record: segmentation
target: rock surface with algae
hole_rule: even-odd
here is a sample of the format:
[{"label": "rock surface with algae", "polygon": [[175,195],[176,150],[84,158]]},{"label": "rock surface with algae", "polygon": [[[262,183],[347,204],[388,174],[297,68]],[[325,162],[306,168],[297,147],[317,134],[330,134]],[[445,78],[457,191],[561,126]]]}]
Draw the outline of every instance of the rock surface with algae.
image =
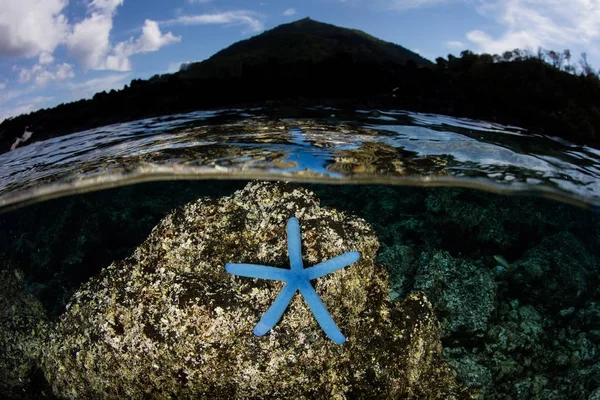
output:
[{"label": "rock surface with algae", "polygon": [[49,323],[44,309],[38,300],[24,290],[24,278],[21,270],[9,268],[0,270],[0,399],[11,399],[34,398],[30,392],[35,385],[39,383],[38,365],[41,355],[42,344],[47,336],[49,328]]},{"label": "rock surface with algae", "polygon": [[[250,398],[379,398],[460,399],[473,398],[475,393],[457,384],[454,371],[442,359],[439,324],[426,297],[418,292],[410,294],[403,302],[391,303],[388,294],[390,289],[386,270],[374,261],[379,243],[374,232],[363,219],[320,206],[319,199],[311,192],[291,184],[275,183],[251,183],[231,196],[216,200],[204,198],[175,210],[162,220],[129,258],[112,264],[76,292],[45,348],[43,363],[46,376],[58,396],[75,399]],[[337,345],[326,338],[301,296],[296,295],[282,319],[271,332],[260,338],[252,334],[252,328],[280,291],[283,282],[241,278],[225,273],[224,265],[228,262],[265,264],[284,267],[288,265],[285,229],[287,219],[292,216],[299,219],[302,232],[302,252],[305,265],[312,265],[347,251],[360,251],[361,259],[351,266],[314,281],[314,287],[347,339],[345,344]]]}]

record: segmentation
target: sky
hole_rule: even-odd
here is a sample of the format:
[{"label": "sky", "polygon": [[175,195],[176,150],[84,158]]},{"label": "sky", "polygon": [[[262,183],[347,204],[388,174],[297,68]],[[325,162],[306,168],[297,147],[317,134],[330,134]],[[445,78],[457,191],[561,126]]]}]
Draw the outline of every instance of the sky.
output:
[{"label": "sky", "polygon": [[576,60],[585,51],[592,66],[600,67],[600,0],[277,0],[0,0],[0,120],[39,109],[91,97],[97,92],[122,88],[133,79],[177,71],[182,63],[204,60],[219,50],[237,41],[251,37],[278,25],[306,17],[340,26],[359,29],[379,38],[401,45],[431,60],[467,49],[477,52],[499,53],[516,48],[535,50],[539,47],[557,50],[570,49]]}]

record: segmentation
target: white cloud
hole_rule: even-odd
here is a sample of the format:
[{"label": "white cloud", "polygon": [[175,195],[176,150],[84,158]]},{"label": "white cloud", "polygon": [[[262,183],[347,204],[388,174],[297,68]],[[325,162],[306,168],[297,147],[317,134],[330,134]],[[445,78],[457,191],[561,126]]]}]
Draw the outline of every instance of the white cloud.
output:
[{"label": "white cloud", "polygon": [[72,64],[62,63],[55,67],[53,71],[45,68],[41,68],[35,75],[35,81],[37,85],[44,85],[50,81],[62,81],[76,77],[75,76]]},{"label": "white cloud", "polygon": [[111,49],[109,35],[112,28],[114,16],[118,7],[123,4],[123,0],[93,0],[88,6],[88,14],[90,15],[80,22],[74,25],[73,30],[67,40],[67,45],[70,55],[74,56],[85,69],[106,69],[106,58]]},{"label": "white cloud", "polygon": [[283,13],[284,16],[292,16],[296,14],[296,10],[293,8],[287,8]]},{"label": "white cloud", "polygon": [[38,108],[35,104],[25,104],[14,107],[4,108],[0,108],[0,122],[4,121],[5,119],[17,116],[23,114],[27,114],[33,111]]},{"label": "white cloud", "polygon": [[112,15],[93,13],[92,15],[75,25],[72,33],[67,40],[67,45],[70,55],[76,58],[85,69],[103,69],[105,64],[106,57],[111,48],[109,38],[109,34],[112,27]]},{"label": "white cloud", "polygon": [[170,62],[167,67],[166,72],[167,73],[174,73],[179,71],[181,66],[184,63],[180,62]]},{"label": "white cloud", "polygon": [[135,54],[153,52],[158,50],[164,46],[181,41],[181,36],[175,36],[170,32],[162,34],[156,21],[146,20],[142,29],[142,34],[134,41],[132,37],[127,41],[119,42],[113,49],[113,53],[106,58],[106,69],[118,71],[126,71],[131,70],[129,59],[130,56]]},{"label": "white cloud", "polygon": [[[9,91],[4,91],[0,92],[0,105],[5,103],[8,101],[18,97],[25,93],[24,91],[18,90],[7,90]],[[0,109],[1,109],[6,107],[0,107]]]},{"label": "white cloud", "polygon": [[[23,89],[11,89],[4,91],[0,92],[0,105],[5,103],[14,99],[18,99],[25,95],[29,94],[35,90],[35,86],[30,86]],[[6,106],[0,107],[0,108],[1,109],[6,108]]]},{"label": "white cloud", "polygon": [[42,52],[52,53],[56,47],[64,41],[68,32],[68,26],[67,19],[63,13],[63,9],[67,6],[68,0],[1,0],[0,5],[0,57],[33,57]]},{"label": "white cloud", "polygon": [[264,30],[264,25],[260,17],[260,15],[254,12],[243,10],[238,10],[236,11],[232,11],[212,14],[184,15],[171,20],[161,21],[160,24],[165,26],[182,25],[194,25],[217,24],[224,24],[247,25],[252,31],[259,32]]},{"label": "white cloud", "polygon": [[76,98],[86,97],[90,97],[99,92],[105,91],[109,91],[112,89],[121,89],[127,81],[131,73],[118,73],[105,76],[100,78],[96,78],[76,83],[69,83],[68,87]]},{"label": "white cloud", "polygon": [[[54,60],[53,53],[56,47],[62,44],[66,45],[70,56],[74,57],[84,69],[130,70],[131,66],[128,57],[134,54],[156,51],[163,46],[181,40],[170,32],[163,35],[160,31],[156,22],[147,19],[142,29],[142,34],[136,41],[132,38],[113,46],[109,37],[113,26],[113,19],[119,6],[123,5],[124,0],[86,0],[87,13],[85,18],[71,26],[63,12],[69,0],[0,0],[0,56],[21,57],[38,57],[38,66],[52,64]],[[20,68],[19,82],[26,82],[35,77],[37,81],[43,83],[53,79],[50,71],[42,70],[34,74],[35,71]]]},{"label": "white cloud", "polygon": [[55,79],[60,80],[64,80],[72,78],[75,76],[72,65],[66,63],[62,63],[57,66],[55,74]]},{"label": "white cloud", "polygon": [[51,72],[46,70],[43,70],[35,76],[35,81],[37,85],[44,85],[55,78],[55,77]]},{"label": "white cloud", "polygon": [[117,7],[123,4],[124,0],[92,0],[88,6],[90,10],[106,14],[113,14]]},{"label": "white cloud", "polygon": [[123,4],[123,0],[94,0],[88,7],[89,16],[75,25],[72,33],[67,40],[67,46],[71,55],[77,58],[85,69],[124,71],[131,70],[130,56],[136,54],[156,51],[166,45],[180,41],[181,37],[175,36],[170,32],[163,35],[160,30],[156,21],[146,20],[142,29],[142,33],[136,40],[132,37],[127,41],[120,42],[113,46],[110,41],[110,33],[112,29],[114,16],[118,7]]},{"label": "white cloud", "polygon": [[0,83],[0,90],[1,90],[6,88],[6,84],[2,83]]},{"label": "white cloud", "polygon": [[51,53],[44,51],[39,54],[38,64],[50,64],[54,62],[54,58]]},{"label": "white cloud", "polygon": [[43,66],[39,64],[36,64],[29,69],[16,66],[13,66],[13,71],[18,71],[19,75],[18,79],[19,83],[26,83],[33,79],[37,85],[44,85],[50,81],[61,81],[75,77],[72,64],[62,63],[51,69],[51,66]]},{"label": "white cloud", "polygon": [[[403,0],[368,0],[378,8],[401,11],[440,4],[462,3],[476,7],[478,13],[495,21],[498,25],[489,28],[489,21],[485,23],[486,28],[471,26],[465,38],[469,40],[465,47],[474,47],[474,51],[493,53],[499,53],[516,48],[529,48],[535,51],[538,46],[548,49],[562,50],[569,47],[573,53],[587,52],[590,60],[600,65],[600,0]],[[366,0],[337,0],[346,4],[368,4]],[[447,46],[453,48],[448,41]]]},{"label": "white cloud", "polygon": [[395,10],[400,11],[411,9],[443,3],[450,1],[448,0],[386,0],[384,1],[386,8]]},{"label": "white cloud", "polygon": [[182,62],[170,62],[167,67],[166,73],[174,73],[180,71],[182,66],[184,65],[188,65],[192,63],[199,62],[197,61],[186,61]]},{"label": "white cloud", "polygon": [[15,64],[12,68],[12,70],[19,73],[18,80],[19,83],[24,83],[28,82],[31,78],[31,73],[29,69],[19,67]]},{"label": "white cloud", "polygon": [[446,42],[446,46],[449,48],[458,50],[463,49],[464,49],[467,47],[463,42],[454,40],[452,40]]},{"label": "white cloud", "polygon": [[[377,9],[382,10],[406,11],[407,10],[447,3],[466,2],[471,2],[474,0],[336,0],[340,3],[351,6],[355,6],[359,4],[364,4],[372,6]],[[487,1],[485,0],[476,0],[479,1]]]},{"label": "white cloud", "polygon": [[17,105],[32,104],[37,105],[46,104],[51,101],[55,99],[55,97],[53,96],[37,96],[35,97],[21,100],[16,103]]},{"label": "white cloud", "polygon": [[483,0],[477,11],[485,16],[495,19],[506,30],[495,37],[482,30],[473,30],[467,33],[467,39],[477,46],[476,50],[491,53],[499,53],[516,48],[527,48],[536,49],[538,46],[560,50],[564,48],[570,48],[575,51],[587,51],[600,59],[600,0],[513,0],[509,1],[501,0]]},{"label": "white cloud", "polygon": [[[50,101],[54,100],[54,97],[46,96],[37,96],[37,97],[21,99],[16,102],[14,106],[8,107],[0,107],[0,123],[5,119],[23,114],[29,113],[33,111],[47,106]],[[13,91],[11,94],[11,98],[18,97],[26,93],[25,91]],[[6,101],[1,95],[0,97],[0,104]]]}]

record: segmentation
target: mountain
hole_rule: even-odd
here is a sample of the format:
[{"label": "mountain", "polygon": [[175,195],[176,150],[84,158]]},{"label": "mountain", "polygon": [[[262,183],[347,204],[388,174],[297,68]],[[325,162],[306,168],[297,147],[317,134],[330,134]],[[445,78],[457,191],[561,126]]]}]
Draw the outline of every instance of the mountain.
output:
[{"label": "mountain", "polygon": [[395,81],[404,73],[404,67],[411,69],[434,66],[431,62],[413,52],[398,45],[383,41],[358,30],[343,28],[305,18],[295,22],[278,26],[249,39],[235,43],[204,61],[191,64],[174,74],[155,75],[148,80],[135,79],[121,90],[97,93],[91,100],[81,100],[3,121],[0,125],[0,152],[7,151],[16,137],[21,135],[26,125],[34,132],[32,141],[42,140],[53,136],[70,133],[103,125],[151,116],[202,109],[234,106],[271,100],[298,98],[341,98],[352,99],[371,96],[391,90]]},{"label": "mountain", "polygon": [[410,61],[419,66],[429,66],[433,65],[430,61],[399,45],[381,40],[359,30],[343,28],[305,18],[294,22],[281,25],[249,39],[240,41],[218,52],[205,61],[191,64],[181,72],[184,77],[244,76],[259,66],[269,63],[281,66],[294,65],[300,63],[319,64],[336,59],[343,59],[353,63],[383,64],[390,63],[403,65]]}]

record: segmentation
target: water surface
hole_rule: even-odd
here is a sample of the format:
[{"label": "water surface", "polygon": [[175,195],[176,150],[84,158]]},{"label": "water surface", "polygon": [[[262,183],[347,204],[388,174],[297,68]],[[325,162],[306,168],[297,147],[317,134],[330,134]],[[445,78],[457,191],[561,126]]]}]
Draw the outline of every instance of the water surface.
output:
[{"label": "water surface", "polygon": [[146,181],[170,179],[275,179],[311,182],[473,187],[496,192],[547,196],[588,208],[600,205],[600,152],[595,149],[524,131],[520,128],[445,116],[398,111],[358,110],[352,113],[328,108],[293,110],[282,117],[261,109],[196,112],[111,125],[35,143],[0,156],[0,209],[69,194]]}]

